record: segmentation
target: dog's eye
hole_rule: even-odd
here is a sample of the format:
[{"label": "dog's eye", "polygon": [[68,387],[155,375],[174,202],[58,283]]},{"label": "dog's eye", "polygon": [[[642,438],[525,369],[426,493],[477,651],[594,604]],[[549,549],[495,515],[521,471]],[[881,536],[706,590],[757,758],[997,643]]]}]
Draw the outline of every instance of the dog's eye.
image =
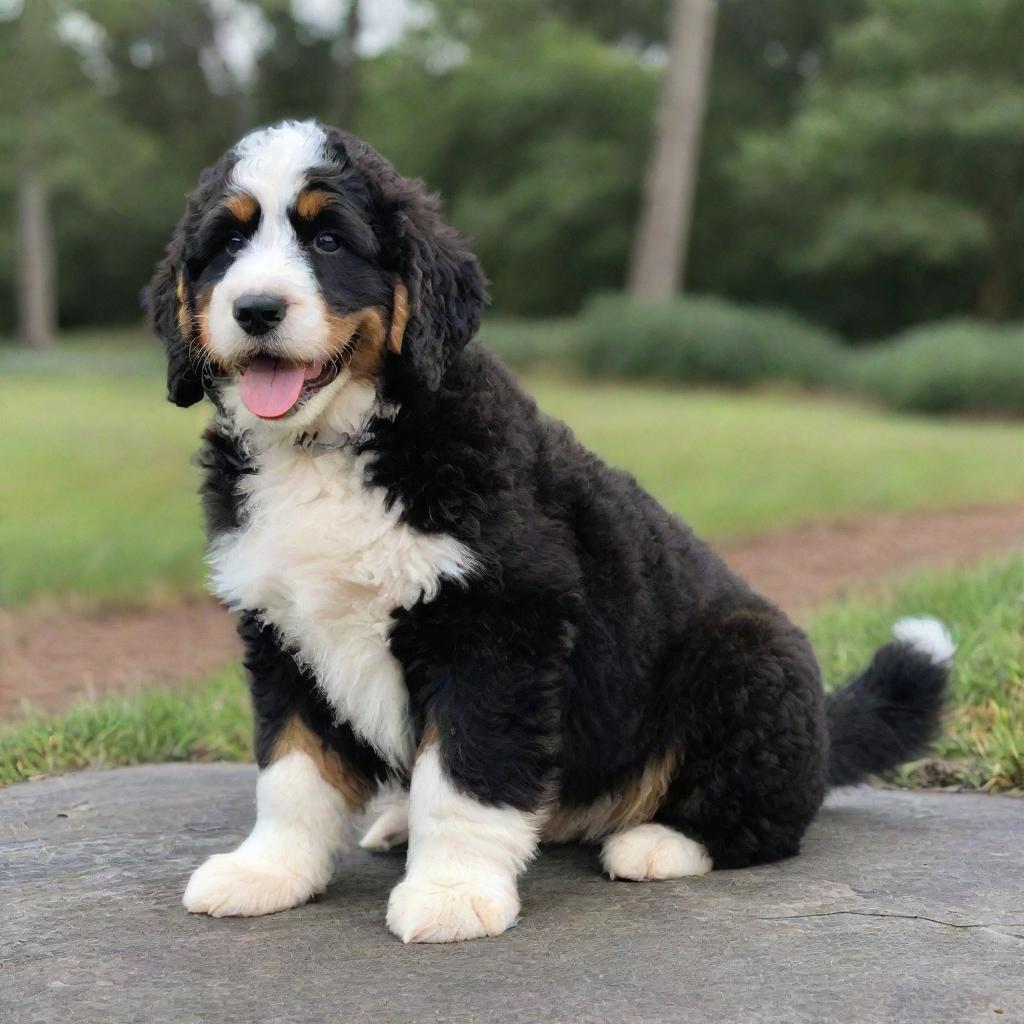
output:
[{"label": "dog's eye", "polygon": [[314,238],[314,247],[322,253],[329,254],[337,252],[341,246],[341,242],[340,238],[336,233],[328,231],[322,231]]},{"label": "dog's eye", "polygon": [[233,257],[237,256],[245,246],[246,240],[244,236],[239,232],[234,232],[228,237],[225,248],[228,254]]}]

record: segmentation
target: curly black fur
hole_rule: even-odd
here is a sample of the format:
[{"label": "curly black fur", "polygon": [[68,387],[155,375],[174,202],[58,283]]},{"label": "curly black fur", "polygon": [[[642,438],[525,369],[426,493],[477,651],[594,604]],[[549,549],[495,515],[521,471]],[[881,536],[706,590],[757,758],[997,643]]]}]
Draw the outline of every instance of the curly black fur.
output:
[{"label": "curly black fur", "polygon": [[947,671],[927,656],[901,643],[891,643],[878,650],[868,668],[859,677],[826,697],[826,715],[831,743],[829,782],[834,786],[850,785],[863,780],[866,776],[887,771],[922,754],[938,730]]},{"label": "curly black fur", "polygon": [[[366,486],[383,488],[404,522],[421,532],[450,534],[472,549],[481,569],[467,585],[447,581],[434,601],[395,611],[389,646],[402,665],[418,727],[436,727],[445,766],[457,787],[483,801],[534,811],[553,798],[566,808],[582,808],[637,781],[651,761],[671,754],[677,767],[655,817],[706,845],[717,867],[738,867],[794,854],[828,787],[892,767],[921,749],[935,731],[946,671],[904,644],[885,647],[862,677],[826,700],[808,639],[777,608],[751,591],[714,553],[625,473],[610,468],[576,441],[568,427],[543,415],[495,355],[471,341],[485,304],[485,280],[466,243],[441,221],[436,201],[353,136],[329,130],[335,160],[312,175],[342,190],[376,240],[378,273],[409,286],[411,313],[402,354],[388,354],[378,386],[398,415],[374,420],[358,444],[367,457]],[[370,778],[381,779],[387,769],[347,727],[335,724],[310,680],[250,613],[241,622],[259,727],[257,748],[262,758],[279,724],[297,711],[309,726]],[[203,178],[155,279],[148,306],[156,329],[169,347],[171,400],[188,405],[204,386],[216,400],[216,387],[197,375],[178,332],[174,294],[180,274],[189,279],[190,242],[228,161]],[[242,524],[237,482],[252,469],[237,441],[213,427],[205,438],[203,499],[212,536]]]}]

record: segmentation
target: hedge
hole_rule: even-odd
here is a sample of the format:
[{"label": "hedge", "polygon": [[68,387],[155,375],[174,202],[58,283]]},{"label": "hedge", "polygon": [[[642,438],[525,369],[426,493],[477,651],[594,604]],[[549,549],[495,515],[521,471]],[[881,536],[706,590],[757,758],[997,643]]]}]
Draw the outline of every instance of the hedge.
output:
[{"label": "hedge", "polygon": [[964,412],[1019,414],[1024,412],[1024,325],[997,327],[970,321],[957,321],[916,328],[865,352],[850,365],[847,380],[851,388],[896,409],[934,414]]},{"label": "hedge", "polygon": [[582,314],[575,352],[579,368],[587,373],[632,378],[650,378],[740,386],[766,381],[788,381],[811,386],[830,386],[843,376],[848,356],[838,337],[784,311],[735,304],[711,297],[688,297],[657,305],[641,305],[621,296],[603,295],[591,301]]},{"label": "hedge", "polygon": [[664,304],[641,305],[620,295],[601,295],[590,301],[578,318],[534,321],[487,319],[481,337],[517,370],[552,369],[594,376],[738,387],[787,382],[810,388],[852,393],[898,410],[930,414],[965,413],[1024,415],[1024,324],[1000,326],[965,319],[922,326],[875,345],[850,350],[838,337],[782,310],[733,303],[713,297],[681,297]]}]

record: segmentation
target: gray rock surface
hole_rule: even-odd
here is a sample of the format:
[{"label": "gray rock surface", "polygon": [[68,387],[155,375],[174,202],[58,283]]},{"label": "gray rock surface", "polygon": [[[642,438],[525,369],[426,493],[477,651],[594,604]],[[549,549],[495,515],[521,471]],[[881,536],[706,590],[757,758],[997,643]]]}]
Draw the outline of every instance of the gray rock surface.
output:
[{"label": "gray rock surface", "polygon": [[261,919],[217,920],[187,915],[179,900],[189,872],[209,853],[227,850],[244,835],[253,815],[253,769],[243,766],[173,765],[87,773],[16,786],[0,793],[0,1022],[340,1022],[679,1022],[905,1022],[1024,1021],[1024,801],[982,796],[911,794],[862,789],[834,796],[807,838],[804,856],[782,864],[669,883],[612,883],[599,876],[593,849],[547,849],[523,881],[523,923],[504,937],[453,946],[403,946],[384,929],[385,897],[402,872],[402,856],[355,854],[343,862],[326,896],[303,908]]}]

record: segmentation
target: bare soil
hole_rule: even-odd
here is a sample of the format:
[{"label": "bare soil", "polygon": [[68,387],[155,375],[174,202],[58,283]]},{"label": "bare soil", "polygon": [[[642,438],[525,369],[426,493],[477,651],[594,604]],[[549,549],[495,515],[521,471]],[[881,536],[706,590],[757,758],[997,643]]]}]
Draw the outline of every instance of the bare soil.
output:
[{"label": "bare soil", "polygon": [[[0,720],[15,717],[26,702],[43,711],[58,711],[84,697],[129,690],[142,685],[165,685],[204,677],[240,656],[231,616],[210,600],[125,611],[83,612],[0,609]],[[822,601],[851,592],[880,589],[895,575],[921,567],[957,567],[1011,551],[1024,551],[1024,505],[928,512],[878,514],[847,521],[801,525],[720,546],[732,567],[799,620]]]}]

